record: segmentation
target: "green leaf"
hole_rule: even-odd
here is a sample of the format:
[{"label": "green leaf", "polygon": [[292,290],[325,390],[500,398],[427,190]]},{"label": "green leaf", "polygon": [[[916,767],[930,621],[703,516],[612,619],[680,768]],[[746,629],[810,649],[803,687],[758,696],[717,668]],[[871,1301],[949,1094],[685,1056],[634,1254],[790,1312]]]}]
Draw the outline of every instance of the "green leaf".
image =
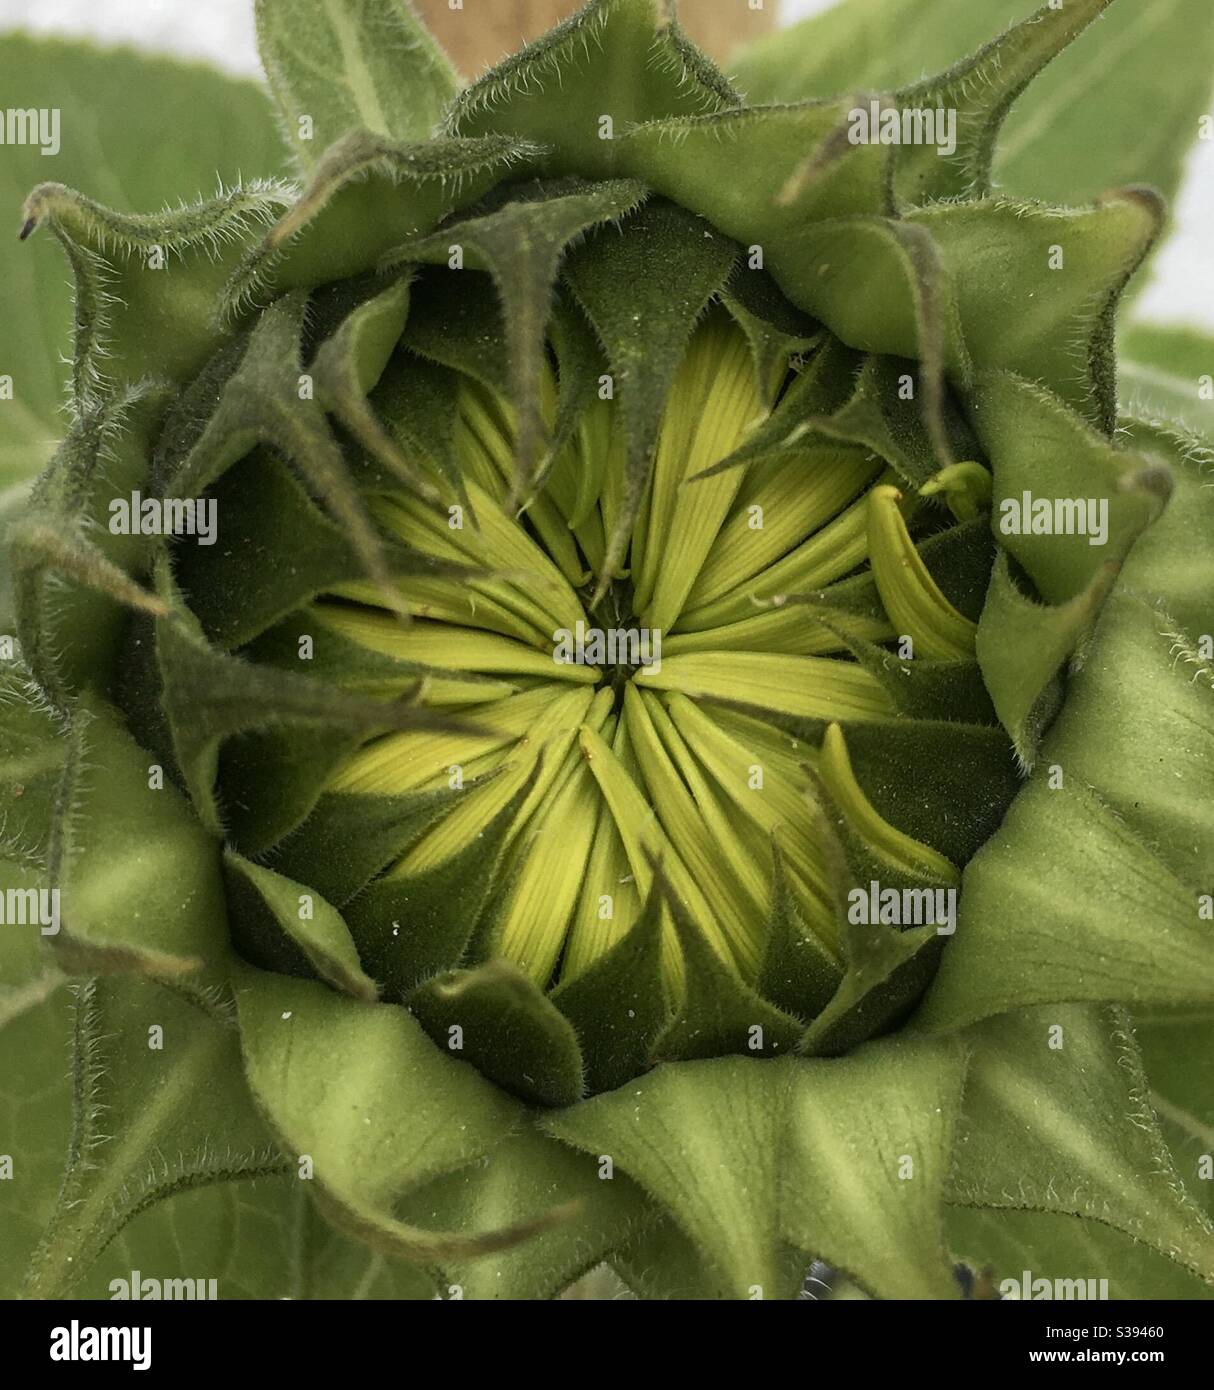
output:
[{"label": "green leaf", "polygon": [[948,155],[929,145],[898,146],[894,148],[895,186],[902,197],[917,204],[989,190],[993,159],[1000,130],[1013,102],[1044,68],[1095,19],[1102,17],[1111,0],[1071,0],[1041,9],[1026,22],[1003,33],[969,59],[939,77],[930,78],[897,94],[901,106],[955,112],[957,149]]},{"label": "green leaf", "polygon": [[89,407],[76,418],[65,440],[32,490],[29,507],[8,527],[5,558],[10,567],[24,658],[45,690],[62,705],[77,688],[106,686],[131,608],[155,612],[157,607],[134,577],[146,565],[148,541],[109,532],[108,504],[115,496],[144,486],[152,443],[166,395],[154,390],[131,392],[105,404]]},{"label": "green leaf", "polygon": [[[1032,1211],[952,1208],[948,1224],[953,1250],[975,1268],[992,1267],[994,1284],[1007,1277],[1022,1285],[1024,1270],[1043,1278],[1107,1277],[1110,1299],[1150,1298],[1214,1299],[1214,1287],[1149,1246],[1098,1219]],[[1214,1186],[1210,1166],[1214,1145],[1214,1027],[1208,1019],[1179,1014],[1159,1014],[1137,1019],[1135,1032],[1150,1088],[1149,1101],[1170,1152],[1175,1175],[1208,1214],[1214,1213]]]},{"label": "green leaf", "polygon": [[757,1286],[762,1298],[792,1297],[804,1273],[805,1261],[785,1243],[780,1225],[779,1195],[782,1184],[794,1181],[784,1164],[783,1139],[791,1079],[788,1063],[731,1058],[700,1062],[667,1064],[617,1091],[601,1095],[542,1122],[546,1130],[587,1153],[582,1160],[592,1171],[605,1157],[670,1212],[712,1266],[726,1297],[746,1299]]},{"label": "green leaf", "polygon": [[[238,923],[251,935],[237,940],[246,957],[264,968],[307,977],[313,974],[349,996],[371,1003],[379,997],[376,983],[363,972],[355,946],[341,915],[314,890],[244,858],[228,849],[224,861],[229,913],[234,934]],[[259,947],[260,960],[249,952],[253,945]]]},{"label": "green leaf", "polygon": [[1201,1207],[1185,1194],[1151,1108],[1141,1059],[1126,1016],[1122,1010],[1055,1006],[1006,1015],[975,1030],[950,1201],[965,1207],[1064,1213],[1112,1225],[1214,1284],[1214,1229]]},{"label": "green leaf", "polygon": [[[55,1009],[48,1003],[65,979],[51,944],[56,914],[54,900],[26,896],[52,889],[46,866],[54,812],[69,748],[60,716],[35,693],[19,669],[0,675],[0,841],[0,890],[21,895],[4,901],[27,903],[25,921],[14,921],[9,915],[0,936],[0,1047],[7,1028],[38,1031],[45,1026],[35,1019],[25,1024],[26,1015],[44,1016]],[[32,1063],[3,1070],[14,1081],[14,1096],[22,1094],[26,1070],[53,1090],[41,1066]]]},{"label": "green leaf", "polygon": [[551,147],[544,160],[546,172],[603,178],[615,172],[621,146],[619,139],[630,126],[666,117],[718,111],[738,105],[736,93],[700,51],[688,44],[677,27],[669,24],[664,0],[591,0],[577,14],[482,77],[462,94],[448,117],[448,130],[462,136],[504,131]]},{"label": "green leaf", "polygon": [[31,682],[22,666],[0,669],[0,852],[35,867],[44,865],[51,829],[52,814],[67,752],[67,723]]},{"label": "green leaf", "polygon": [[1041,74],[1004,129],[995,168],[997,182],[1010,190],[1062,203],[1092,197],[1111,188],[1146,183],[1173,201],[1179,191],[1186,156],[1197,137],[1199,117],[1208,110],[1214,54],[1214,10],[1202,0],[1168,0],[1143,6],[1116,0],[1099,24]]},{"label": "green leaf", "polygon": [[1214,340],[1198,330],[1142,322],[1132,324],[1121,333],[1119,371],[1119,397],[1127,413],[1135,417],[1174,420],[1208,439],[1214,439]]},{"label": "green leaf", "polygon": [[947,1299],[957,1295],[945,1252],[943,1203],[965,1068],[962,1050],[952,1042],[925,1047],[902,1037],[871,1044],[845,1058],[793,1064],[784,1159],[784,1224],[787,1235],[801,1248],[842,1269],[877,1297]]},{"label": "green leaf", "polygon": [[[1065,1287],[1073,1287],[1073,1281],[1096,1281],[1095,1292],[1102,1297],[1100,1280],[1106,1280],[1109,1300],[1214,1300],[1214,1288],[1160,1253],[1098,1220],[1032,1211],[949,1208],[947,1223],[950,1247],[957,1259],[978,1274],[975,1297],[1033,1298],[1033,1280],[1048,1279],[1053,1296],[1067,1296],[1056,1291],[1055,1280],[1066,1281]],[[1026,1270],[1029,1276],[1028,1294],[1024,1293]]]},{"label": "green leaf", "polygon": [[231,1182],[170,1196],[132,1219],[105,1250],[73,1293],[80,1298],[108,1299],[132,1290],[137,1275],[143,1299],[157,1296],[171,1297],[169,1280],[193,1280],[196,1298],[206,1297],[212,1280],[219,1300],[433,1300],[435,1281],[415,1265],[389,1258],[343,1236],[323,1220],[294,1169],[286,1175]]},{"label": "green leaf", "polygon": [[[61,988],[37,1005],[10,1012],[11,996],[6,988],[0,989],[0,1070],[5,1082],[0,1090],[0,1152],[12,1159],[12,1177],[0,1183],[0,1291],[5,1300],[17,1298],[31,1257],[56,1207],[71,1128],[71,1091],[67,1062],[67,1044],[71,1037],[72,1003],[70,992]],[[0,938],[0,961],[7,987],[10,950],[16,933],[8,926]]]},{"label": "green leaf", "polygon": [[839,145],[838,134],[847,121],[844,103],[816,103],[786,107],[729,109],[709,115],[682,116],[642,123],[627,133],[621,143],[621,164],[670,199],[706,213],[718,228],[748,246],[764,249],[806,224],[836,217],[884,214],[891,210],[885,152],[880,146]]},{"label": "green leaf", "polygon": [[224,290],[224,308],[232,315],[292,288],[310,288],[373,271],[380,257],[408,234],[421,235],[433,229],[444,216],[476,201],[517,166],[531,167],[539,152],[535,145],[507,136],[403,143],[357,129],[343,136],[320,157],[301,196],[239,263]]},{"label": "green leaf", "polygon": [[1039,8],[1038,0],[845,0],[789,28],[757,40],[735,55],[730,65],[731,76],[750,104],[793,102],[845,93],[891,91],[921,80],[925,73],[939,72],[968,57],[1012,21],[1022,19]]},{"label": "green leaf", "polygon": [[60,242],[70,265],[76,288],[72,394],[78,410],[150,378],[182,383],[196,375],[224,340],[228,328],[215,311],[225,284],[264,229],[291,200],[286,185],[258,180],[227,189],[208,199],[157,213],[124,214],[57,183],[41,183],[31,191],[22,208],[22,239],[43,226]]},{"label": "green leaf", "polygon": [[1214,1024],[1210,1017],[1163,1014],[1138,1019],[1137,1036],[1150,1086],[1150,1100],[1168,1144],[1181,1180],[1194,1198],[1214,1219]]},{"label": "green leaf", "polygon": [[587,1163],[609,1157],[667,1210],[703,1255],[708,1283],[721,1298],[794,1297],[811,1253],[847,1269],[863,1284],[884,1297],[950,1297],[955,1293],[943,1245],[943,1191],[962,1078],[962,1053],[954,1046],[897,1040],[870,1045],[845,1059],[762,1062],[735,1058],[665,1065],[630,1085],[543,1121],[546,1129],[594,1156]]},{"label": "green leaf", "polygon": [[[0,88],[21,94],[20,106],[59,112],[61,148],[52,156],[43,155],[41,144],[6,144],[0,166],[0,207],[16,233],[20,204],[35,185],[49,178],[85,189],[121,212],[142,212],[214,189],[217,178],[224,184],[279,173],[285,155],[264,93],[255,83],[236,80],[204,67],[141,54],[132,49],[101,50],[82,44],[6,32],[0,48]],[[70,333],[72,300],[60,252],[49,245],[21,245],[6,225],[0,238],[0,318],[4,322],[6,349],[0,373],[13,375],[13,399],[0,402],[0,496],[42,467],[68,423],[62,411],[67,375],[62,358]],[[189,139],[164,139],[165,131],[189,131]]]},{"label": "green leaf", "polygon": [[326,148],[351,129],[362,129],[400,140],[423,140],[431,134],[460,86],[453,67],[407,0],[256,0],[257,39],[262,64],[280,110],[283,130],[305,170],[312,167]]},{"label": "green leaf", "polygon": [[[977,656],[999,717],[1013,738],[1023,766],[1032,767],[1041,733],[1059,706],[1058,673],[1092,627],[1134,543],[1155,520],[1171,493],[1172,479],[1159,458],[1111,442],[1046,393],[1007,374],[995,374],[981,382],[972,410],[991,461],[994,476],[991,526],[1002,547],[978,631]],[[1027,495],[1036,508],[1042,500],[1092,498],[1103,516],[1101,535],[1090,534],[1091,526],[1073,527],[1073,533],[1032,533],[1022,502]],[[1036,586],[1042,605],[1013,577],[1009,555]],[[1041,460],[1048,459],[1049,491],[1043,489]]]},{"label": "green leaf", "polygon": [[30,1264],[26,1292],[33,1297],[51,1297],[64,1292],[134,1215],[172,1193],[213,1183],[282,1172],[285,1167],[244,1086],[236,1034],[230,1023],[210,1018],[174,993],[143,981],[119,978],[79,987],[75,1008],[73,1067],[73,1125],[66,1172],[51,1221]]},{"label": "green leaf", "polygon": [[180,545],[174,549],[174,574],[186,602],[210,640],[224,649],[239,648],[331,587],[360,577],[365,572],[345,533],[320,510],[284,461],[267,450],[258,449],[230,470],[207,491],[223,521],[223,546]]}]

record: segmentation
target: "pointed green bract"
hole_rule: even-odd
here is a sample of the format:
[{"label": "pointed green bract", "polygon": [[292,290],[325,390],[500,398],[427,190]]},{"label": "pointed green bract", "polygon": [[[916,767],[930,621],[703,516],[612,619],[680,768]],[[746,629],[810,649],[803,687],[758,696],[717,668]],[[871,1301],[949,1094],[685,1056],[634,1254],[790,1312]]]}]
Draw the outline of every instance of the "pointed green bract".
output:
[{"label": "pointed green bract", "polygon": [[[411,1187],[469,1163],[507,1133],[518,1108],[468,1067],[440,1056],[416,1022],[398,1006],[357,1004],[333,994],[322,986],[248,970],[240,975],[237,987],[242,1043],[252,1091],[282,1143],[298,1160],[301,1180],[312,1181],[342,1227],[381,1249],[430,1262],[504,1248],[545,1223],[549,1214],[513,1227],[471,1234],[422,1230],[393,1217],[391,1205]],[[327,1083],[328,1065],[316,1066],[316,1057],[343,1060],[340,1085]],[[457,1132],[443,1122],[452,1104],[467,1118]]]},{"label": "pointed green bract", "polygon": [[314,973],[332,987],[364,1002],[374,1002],[378,996],[377,985],[362,970],[354,943],[338,911],[312,891],[229,851],[225,856],[225,876],[229,911],[244,957],[291,975]]},{"label": "pointed green bract", "polygon": [[342,134],[358,128],[402,140],[423,140],[432,132],[459,86],[454,70],[406,0],[258,0],[256,7],[259,52],[266,75],[282,113],[284,131],[305,169]]}]

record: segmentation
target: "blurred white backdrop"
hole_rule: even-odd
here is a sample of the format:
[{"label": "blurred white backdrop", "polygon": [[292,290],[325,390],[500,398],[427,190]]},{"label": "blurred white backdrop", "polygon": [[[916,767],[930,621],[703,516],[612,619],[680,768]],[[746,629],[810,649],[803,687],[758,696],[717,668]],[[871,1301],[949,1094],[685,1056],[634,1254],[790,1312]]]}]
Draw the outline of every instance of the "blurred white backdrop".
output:
[{"label": "blurred white backdrop", "polygon": [[[258,70],[250,0],[118,0],[0,0],[0,30],[16,26],[32,32],[91,38],[103,43],[122,43],[210,62],[233,74],[255,76]],[[1186,183],[1177,207],[1177,230],[1155,262],[1151,281],[1138,303],[1137,316],[1163,322],[1183,323],[1214,332],[1214,240],[1209,229],[1214,225],[1214,141],[1199,145],[1191,159]],[[783,0],[782,15],[786,23],[823,11],[841,0]]]}]

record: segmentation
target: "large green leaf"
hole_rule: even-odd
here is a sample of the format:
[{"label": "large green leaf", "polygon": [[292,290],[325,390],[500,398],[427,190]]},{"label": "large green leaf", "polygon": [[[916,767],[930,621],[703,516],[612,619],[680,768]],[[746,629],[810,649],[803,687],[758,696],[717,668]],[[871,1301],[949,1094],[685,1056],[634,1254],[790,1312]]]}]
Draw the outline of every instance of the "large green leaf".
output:
[{"label": "large green leaf", "polygon": [[[1010,192],[1071,204],[1117,186],[1146,181],[1171,196],[1179,184],[1184,154],[1197,135],[1197,118],[1208,102],[1214,58],[1214,9],[1204,0],[1115,0],[1109,11],[1076,46],[1053,61],[1011,115],[1003,132],[995,179]],[[1043,9],[1038,0],[846,0],[787,31],[758,40],[731,64],[731,74],[751,103],[894,90],[950,67],[1013,23],[1035,13],[1058,15],[1057,7]]]},{"label": "large green leaf", "polygon": [[447,1229],[497,1229],[524,1226],[554,1209],[577,1207],[572,1218],[540,1232],[531,1240],[477,1260],[442,1260],[439,1296],[481,1299],[551,1299],[624,1240],[651,1225],[656,1212],[640,1191],[622,1172],[604,1176],[601,1166],[585,1162],[583,1155],[526,1126],[495,1147],[482,1162],[427,1184],[404,1205],[407,1213]]},{"label": "large green leaf", "polygon": [[[60,118],[60,150],[45,157],[39,144],[5,144],[0,155],[0,218],[6,219],[0,242],[0,319],[5,327],[0,373],[13,376],[13,400],[0,400],[0,496],[40,468],[67,425],[61,410],[67,377],[62,358],[70,336],[71,297],[61,251],[51,244],[20,244],[16,239],[22,202],[34,186],[47,180],[82,188],[121,212],[144,212],[215,191],[217,178],[223,184],[280,173],[285,155],[265,95],[255,84],[231,79],[203,67],[143,56],[131,50],[103,51],[81,44],[6,33],[0,46],[0,87],[10,94],[20,93],[20,106],[58,111]],[[172,131],[189,132],[178,140],[164,137]]]},{"label": "large green leaf", "polygon": [[941,71],[968,56],[1012,22],[1022,19],[1038,8],[1037,0],[838,0],[826,10],[780,32],[760,38],[734,55],[729,65],[731,76],[750,104],[798,101],[847,93],[892,90],[919,80],[927,73]]},{"label": "large green leaf", "polygon": [[[1214,1287],[1163,1254],[1095,1216],[1078,1216],[1052,1211],[954,1207],[950,1213],[949,1230],[953,1252],[975,1269],[991,1271],[988,1288],[997,1292],[1002,1281],[1013,1280],[1020,1288],[1014,1297],[1024,1297],[1024,1271],[1033,1279],[1108,1279],[1108,1298],[1152,1298],[1214,1299]],[[1208,1213],[1214,1206],[1214,1025],[1207,1019],[1175,1014],[1137,1020],[1136,1038],[1141,1047],[1149,1086],[1149,1102],[1171,1154],[1165,1166]],[[1037,1011],[1038,1026],[1028,1029],[1026,1055],[1053,1091],[1064,1068],[1074,1074],[1074,1058],[1067,1068],[1068,1018],[1056,1018],[1063,1028],[1061,1055],[1049,1057],[1042,1046],[1044,1021],[1054,1017],[1054,1011]],[[1068,1178],[1078,1177],[1083,1165],[1067,1161]],[[1141,1108],[1141,1095],[1132,1103]]]},{"label": "large green leaf", "polygon": [[[55,1209],[70,1131],[71,1093],[67,1059],[67,1041],[70,1036],[71,1001],[67,990],[61,990],[38,1007],[26,1009],[0,1023],[0,1154],[12,1159],[12,1176],[0,1183],[0,1297],[11,1299],[19,1295],[27,1263]],[[0,943],[6,943],[14,934],[6,927]]]},{"label": "large green leaf", "polygon": [[[66,1169],[51,1219],[30,1264],[26,1291],[40,1298],[64,1293],[131,1218],[167,1195],[210,1184],[283,1172],[286,1166],[256,1110],[242,1078],[236,1031],[165,989],[140,980],[123,978],[79,987],[73,1024],[72,1131]],[[56,1126],[55,1111],[50,1107],[41,1118]],[[52,1165],[40,1175],[43,1182],[54,1181]]]},{"label": "large green leaf", "polygon": [[1106,1280],[1105,1292],[1110,1300],[1214,1299],[1214,1288],[1163,1255],[1100,1221],[1045,1212],[962,1208],[950,1208],[948,1230],[953,1254],[978,1275],[974,1297],[1025,1298],[1025,1271],[1029,1272],[1028,1297],[1033,1297],[1033,1281],[1095,1280],[1097,1295],[1101,1292],[1100,1280]]},{"label": "large green leaf", "polygon": [[211,1279],[218,1299],[297,1300],[413,1300],[434,1298],[434,1280],[415,1265],[392,1259],[342,1236],[323,1220],[293,1169],[288,1175],[220,1185],[174,1195],[132,1219],[96,1262],[72,1294],[85,1298],[111,1298],[131,1291],[137,1274],[143,1298],[156,1296],[155,1280],[167,1298],[166,1280],[193,1280],[197,1298],[207,1295]]},{"label": "large green leaf", "polygon": [[79,708],[55,809],[55,828],[49,861],[51,882],[62,891],[63,925],[54,942],[66,968],[80,972],[132,972],[170,981],[207,1005],[222,973],[227,944],[218,846],[207,836],[184,797],[164,775],[164,769],[133,740],[111,709],[98,701],[91,709]]},{"label": "large green leaf", "polygon": [[1138,1036],[1150,1085],[1150,1101],[1169,1145],[1179,1176],[1189,1193],[1214,1217],[1214,1019],[1207,1013],[1205,1017],[1161,1014],[1138,1020]]}]

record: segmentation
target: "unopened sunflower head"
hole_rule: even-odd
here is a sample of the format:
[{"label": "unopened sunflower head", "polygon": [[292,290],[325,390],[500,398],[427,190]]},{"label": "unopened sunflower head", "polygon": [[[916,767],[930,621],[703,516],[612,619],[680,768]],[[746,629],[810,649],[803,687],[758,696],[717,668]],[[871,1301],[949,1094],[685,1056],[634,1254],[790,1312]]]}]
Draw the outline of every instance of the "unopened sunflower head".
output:
[{"label": "unopened sunflower head", "polygon": [[[1001,560],[988,631],[978,625],[994,560],[991,459],[1011,474],[1026,420],[1044,419],[1060,453],[1093,455],[1125,543],[1151,515],[1145,489],[1113,490],[1138,464],[1108,441],[1107,311],[1156,228],[1155,204],[1133,191],[1076,214],[1011,204],[984,192],[986,151],[967,143],[955,157],[847,139],[848,103],[749,109],[647,0],[606,0],[460,96],[439,139],[407,147],[362,132],[343,135],[263,242],[244,247],[284,194],[251,188],[158,230],[119,219],[54,186],[35,191],[26,210],[89,259],[97,310],[77,349],[82,424],[42,487],[91,490],[71,541],[30,533],[24,583],[26,642],[50,690],[109,689],[114,736],[157,751],[223,849],[229,938],[245,961],[405,1004],[436,1039],[517,1095],[553,1106],[620,1084],[659,1062],[731,1053],[837,1052],[889,1027],[915,1004],[955,923],[960,872],[1011,802],[1066,653],[1008,640],[1001,607],[1030,608],[1014,570],[1034,576],[1030,533]],[[97,535],[120,480],[147,500],[191,499],[218,534]],[[932,95],[958,101],[980,71],[992,85],[964,109],[974,141],[1012,79],[996,47]],[[1078,604],[1076,635],[1108,573],[1081,539],[1051,600]],[[633,64],[645,82],[626,108],[602,112],[592,73]],[[1047,15],[1019,64],[1042,62],[1074,21]],[[1055,243],[1073,258],[1064,293],[1043,294]],[[569,71],[564,96],[531,78]],[[64,591],[53,561],[84,583]],[[116,268],[93,265],[116,244]]]},{"label": "unopened sunflower head", "polygon": [[[69,906],[60,951],[74,965],[134,968],[204,996],[236,983],[252,1087],[284,1136],[305,1121],[275,1089],[274,1020],[323,984],[334,1038],[357,1016],[414,1017],[440,1053],[471,1063],[502,1092],[542,1107],[571,1106],[665,1064],[715,1057],[836,1056],[899,1025],[919,1001],[956,926],[962,870],[998,827],[1062,698],[1063,676],[1133,545],[1167,500],[1169,474],[1113,433],[1112,321],[1118,295],[1158,231],[1158,199],[1134,188],[1073,211],[1011,201],[990,190],[991,144],[1010,99],[1106,2],[1051,6],[949,74],[887,101],[958,112],[955,151],[848,138],[853,99],[751,109],[687,43],[657,0],[600,0],[453,100],[440,131],[331,129],[301,193],[256,185],[166,220],[122,218],[54,185],[35,191],[26,214],[65,242],[80,280],[75,425],[15,546],[24,648],[45,691],[74,714],[66,822],[55,851]],[[155,824],[147,880],[110,893],[107,857]],[[1093,531],[1053,526],[1059,497],[1092,499]],[[269,75],[291,124],[303,100],[272,62]],[[357,1226],[373,1193],[336,1199]],[[161,525],[175,498],[198,527]]]}]

